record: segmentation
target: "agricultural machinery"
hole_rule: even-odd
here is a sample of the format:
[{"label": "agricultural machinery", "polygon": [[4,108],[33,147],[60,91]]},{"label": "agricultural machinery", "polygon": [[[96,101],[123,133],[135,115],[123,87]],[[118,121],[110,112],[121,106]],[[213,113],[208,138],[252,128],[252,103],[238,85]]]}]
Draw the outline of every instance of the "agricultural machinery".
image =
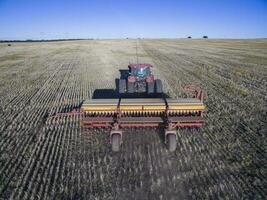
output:
[{"label": "agricultural machinery", "polygon": [[121,94],[130,93],[128,94],[135,93],[143,93],[152,94],[156,93],[160,94],[163,92],[162,83],[160,79],[155,80],[153,75],[151,71],[152,65],[150,64],[131,64],[128,66],[129,70],[125,77],[122,77],[119,81],[119,93]]},{"label": "agricultural machinery", "polygon": [[[203,113],[205,110],[205,106],[203,102],[204,93],[200,88],[194,85],[188,85],[184,87],[186,91],[193,92],[194,96],[193,98],[179,98],[177,99],[167,98],[162,95],[161,98],[125,98],[121,97],[113,99],[91,99],[83,102],[79,112],[75,111],[70,113],[59,113],[55,116],[66,115],[72,115],[77,114],[81,115],[81,125],[83,129],[102,128],[107,128],[111,129],[110,136],[110,142],[113,151],[119,151],[122,143],[123,133],[123,128],[138,127],[163,127],[165,130],[165,142],[169,151],[175,151],[177,144],[177,136],[176,132],[177,127],[200,127],[204,124]],[[142,92],[151,93],[163,93],[162,88],[161,81],[154,80],[154,78],[151,72],[151,65],[147,64],[133,64],[129,66],[129,73],[126,79],[121,79],[119,83],[119,90],[120,94],[131,93],[138,93]]]}]

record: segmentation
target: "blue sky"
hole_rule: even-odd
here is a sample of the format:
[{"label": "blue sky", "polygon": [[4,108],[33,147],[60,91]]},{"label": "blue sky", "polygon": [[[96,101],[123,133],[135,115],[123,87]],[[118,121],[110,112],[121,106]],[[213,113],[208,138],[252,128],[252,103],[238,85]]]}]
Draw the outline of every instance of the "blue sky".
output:
[{"label": "blue sky", "polygon": [[211,38],[258,38],[267,37],[267,0],[160,0],[67,0],[0,0],[0,39],[46,39],[69,38],[116,38],[135,37],[166,38],[185,37],[190,35],[195,38],[207,35]]}]

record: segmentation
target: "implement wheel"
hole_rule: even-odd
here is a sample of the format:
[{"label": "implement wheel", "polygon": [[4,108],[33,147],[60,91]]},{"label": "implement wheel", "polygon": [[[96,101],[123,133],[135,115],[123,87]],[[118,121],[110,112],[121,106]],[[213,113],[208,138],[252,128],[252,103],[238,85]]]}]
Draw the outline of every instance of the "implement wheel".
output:
[{"label": "implement wheel", "polygon": [[170,152],[172,152],[176,150],[177,144],[176,139],[176,135],[172,134],[168,134],[166,140],[167,138],[167,147]]},{"label": "implement wheel", "polygon": [[156,79],[158,80],[155,80],[156,88],[156,93],[160,94],[163,93],[163,89],[161,80],[160,79]]},{"label": "implement wheel", "polygon": [[117,152],[120,150],[121,140],[121,135],[119,134],[113,134],[111,137],[111,139],[112,151]]},{"label": "implement wheel", "polygon": [[119,82],[119,92],[120,94],[124,94],[126,91],[126,80],[124,79],[120,79]]}]

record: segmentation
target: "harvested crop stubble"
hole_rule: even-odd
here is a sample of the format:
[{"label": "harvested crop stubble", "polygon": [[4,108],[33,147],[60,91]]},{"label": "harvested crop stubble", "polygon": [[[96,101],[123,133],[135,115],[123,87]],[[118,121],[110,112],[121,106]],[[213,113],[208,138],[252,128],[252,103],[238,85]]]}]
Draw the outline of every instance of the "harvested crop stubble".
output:
[{"label": "harvested crop stubble", "polygon": [[[190,199],[223,198],[235,199],[248,198],[264,199],[266,195],[266,119],[267,65],[266,60],[267,40],[97,40],[78,41],[39,43],[15,43],[8,47],[4,44],[0,44],[0,64],[1,68],[0,79],[0,198],[27,199],[61,199],[139,199]],[[109,130],[100,129],[83,132],[79,122],[80,116],[67,116],[56,119],[50,117],[57,112],[66,112],[79,107],[82,101],[93,96],[95,89],[115,89],[115,78],[119,77],[119,69],[125,69],[129,63],[136,63],[136,44],[138,44],[139,63],[153,63],[155,75],[162,80],[166,93],[173,97],[187,97],[182,89],[184,84],[193,82],[201,86],[206,92],[207,96],[205,100],[208,110],[205,118],[207,123],[202,130],[179,129],[178,134],[178,148],[174,153],[170,153],[165,148],[161,129],[126,129],[123,138],[123,146],[121,152],[115,153],[111,152],[109,142]]]}]

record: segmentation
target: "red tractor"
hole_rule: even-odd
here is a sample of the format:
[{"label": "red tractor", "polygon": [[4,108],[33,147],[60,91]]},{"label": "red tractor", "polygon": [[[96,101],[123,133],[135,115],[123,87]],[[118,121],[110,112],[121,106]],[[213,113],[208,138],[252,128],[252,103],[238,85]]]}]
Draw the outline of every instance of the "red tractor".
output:
[{"label": "red tractor", "polygon": [[152,65],[150,64],[131,64],[128,66],[129,70],[126,76],[126,77],[123,78],[119,80],[119,93],[121,94],[130,93],[143,93],[152,94],[154,93],[159,94],[163,93],[163,89],[161,80],[157,79],[155,80],[153,75],[151,71]]}]

